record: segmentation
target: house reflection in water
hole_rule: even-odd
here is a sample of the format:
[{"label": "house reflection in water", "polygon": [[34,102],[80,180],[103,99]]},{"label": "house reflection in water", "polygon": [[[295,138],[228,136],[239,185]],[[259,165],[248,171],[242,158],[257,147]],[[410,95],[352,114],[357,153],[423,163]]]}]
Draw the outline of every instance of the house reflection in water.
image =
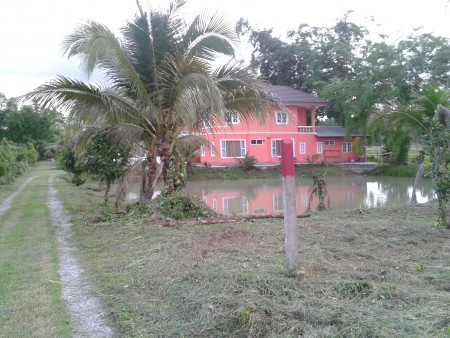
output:
[{"label": "house reflection in water", "polygon": [[[196,186],[188,186],[188,191],[198,196],[201,196],[206,204],[217,213],[227,215],[281,215],[284,210],[281,182],[276,180],[262,183],[258,180],[233,182],[227,181],[225,185],[220,182],[216,182],[212,185],[208,183]],[[331,209],[340,209],[352,207],[359,207],[359,202],[362,194],[360,185],[351,183],[345,184],[340,183],[338,184],[328,184],[328,191],[330,199]],[[305,185],[301,185],[297,187],[297,195],[296,206],[297,214],[301,214],[306,212],[310,196],[309,186]],[[317,198],[314,196],[311,206],[313,210],[317,207]]]},{"label": "house reflection in water", "polygon": [[[203,198],[207,205],[218,213],[226,215],[281,215],[284,209],[281,180],[256,180],[250,180],[199,182],[188,182],[187,191]],[[329,195],[331,209],[354,209],[404,205],[410,203],[412,188],[412,180],[407,178],[379,178],[360,176],[353,176],[349,177],[330,177],[327,181],[327,188]],[[297,179],[297,191],[296,208],[299,215],[306,212],[310,196],[310,179]],[[418,189],[418,203],[424,203],[432,199],[434,195],[430,182],[424,181]],[[317,205],[317,199],[315,196],[311,205],[313,211]]]}]

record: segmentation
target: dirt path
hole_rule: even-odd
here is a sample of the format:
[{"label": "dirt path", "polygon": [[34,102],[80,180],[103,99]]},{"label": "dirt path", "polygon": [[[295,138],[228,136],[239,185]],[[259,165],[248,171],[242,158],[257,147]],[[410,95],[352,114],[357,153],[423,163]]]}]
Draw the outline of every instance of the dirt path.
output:
[{"label": "dirt path", "polygon": [[17,190],[4,200],[2,204],[0,204],[0,217],[10,209],[15,198],[21,193],[31,180],[32,180],[36,177],[30,177],[20,186],[18,190]]},{"label": "dirt path", "polygon": [[79,251],[74,244],[70,218],[58,198],[58,192],[54,186],[54,177],[49,178],[49,193],[48,204],[55,233],[59,256],[61,283],[62,281],[62,292],[61,296],[67,307],[74,329],[74,337],[110,337],[114,335],[113,329],[107,323],[105,313],[101,303],[95,295],[87,274],[79,264]]},{"label": "dirt path", "polygon": [[[33,176],[26,179],[18,186],[16,190],[0,203],[0,328],[0,336],[52,336],[89,337],[109,337],[116,336],[115,331],[108,323],[106,313],[88,273],[81,266],[81,253],[75,244],[71,228],[70,218],[58,198],[58,192],[54,185],[54,178],[59,172],[55,171],[49,163],[39,163],[33,170]],[[64,320],[64,324],[58,324],[58,320]],[[69,317],[70,328],[66,325]]]}]

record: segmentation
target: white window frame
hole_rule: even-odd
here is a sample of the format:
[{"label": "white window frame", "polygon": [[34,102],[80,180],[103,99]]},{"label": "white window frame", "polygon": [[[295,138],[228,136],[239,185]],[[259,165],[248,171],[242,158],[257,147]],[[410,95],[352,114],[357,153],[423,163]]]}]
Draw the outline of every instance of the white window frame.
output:
[{"label": "white window frame", "polygon": [[276,111],[275,114],[275,121],[277,125],[287,125],[289,120],[288,113],[285,111]]},{"label": "white window frame", "polygon": [[[244,139],[223,139],[221,140],[220,141],[220,145],[221,149],[220,155],[221,153],[221,158],[243,158],[247,154],[246,145],[246,140]],[[231,157],[225,156],[227,152],[226,149],[226,144],[227,142],[231,142],[233,141],[239,141],[240,143],[240,156],[236,156]]]},{"label": "white window frame", "polygon": [[317,154],[322,154],[323,152],[323,146],[322,142],[316,142],[316,148]]},{"label": "white window frame", "polygon": [[335,140],[325,140],[324,143],[325,146],[334,146],[335,144]]},{"label": "white window frame", "polygon": [[239,113],[231,113],[231,118],[230,120],[231,124],[240,124],[240,118]]},{"label": "white window frame", "polygon": [[[283,212],[284,210],[284,202],[282,194],[281,193],[279,194],[273,194],[273,211],[276,212]],[[279,209],[280,205],[281,203],[281,209]]]},{"label": "white window frame", "polygon": [[217,212],[217,199],[214,198],[212,201],[212,210],[216,212]]},{"label": "white window frame", "polygon": [[250,143],[252,144],[250,145],[261,145],[265,142],[264,141],[263,139],[251,139]]},{"label": "white window frame", "polygon": [[[274,158],[280,158],[281,156],[281,143],[282,139],[271,139],[271,157]],[[276,142],[279,141],[280,143],[280,147],[279,152],[280,150],[280,155],[274,155],[274,150],[277,150],[275,149],[274,148],[274,144],[278,143]],[[295,143],[294,139],[291,139],[293,143],[293,155],[295,158]]]},{"label": "white window frame", "polygon": [[299,153],[302,154],[306,154],[306,143],[304,142],[300,142],[299,145]]},{"label": "white window frame", "polygon": [[206,150],[204,145],[201,145],[201,155],[203,158],[206,154]]},{"label": "white window frame", "polygon": [[210,148],[210,155],[211,157],[215,157],[216,153],[216,148],[213,143],[212,145],[211,143]]},{"label": "white window frame", "polygon": [[243,211],[237,214],[244,215],[248,215],[248,206],[249,206],[248,202],[248,198],[245,196],[231,196],[229,197],[223,197],[222,204],[223,208],[223,212],[221,212],[225,215],[230,215],[230,205],[229,201],[231,200],[240,199],[241,201],[241,211]]},{"label": "white window frame", "polygon": [[352,145],[352,143],[350,142],[343,142],[342,145],[342,152],[345,153],[349,153],[353,152]]}]

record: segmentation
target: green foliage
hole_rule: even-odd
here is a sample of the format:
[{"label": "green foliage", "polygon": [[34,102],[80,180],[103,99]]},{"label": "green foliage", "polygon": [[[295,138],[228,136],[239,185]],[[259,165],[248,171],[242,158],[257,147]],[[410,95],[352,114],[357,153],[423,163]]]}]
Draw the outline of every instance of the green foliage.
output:
[{"label": "green foliage", "polygon": [[25,144],[32,143],[34,147],[38,152],[39,159],[44,159],[45,155],[46,146],[57,139],[61,133],[60,126],[63,120],[62,114],[53,109],[41,109],[37,106],[24,106],[19,109],[14,101],[10,99],[2,110],[0,107],[0,139],[4,137],[10,141],[19,144]]},{"label": "green foliage", "polygon": [[418,168],[418,164],[410,164],[406,165],[402,164],[394,164],[392,165],[385,165],[379,166],[375,168],[369,172],[370,175],[385,176],[410,177],[414,177],[416,172]]},{"label": "green foliage", "polygon": [[438,226],[446,228],[450,228],[450,127],[450,110],[447,110],[447,121],[444,117],[441,121],[439,118],[435,118],[430,122],[429,133],[425,137],[425,144],[424,151],[427,155],[425,159],[425,168],[428,174],[433,180],[434,187],[438,200]]},{"label": "green foliage", "polygon": [[239,166],[245,170],[249,170],[250,169],[255,168],[256,163],[258,162],[256,158],[255,157],[250,155],[248,153],[242,158],[236,158],[236,160],[239,164]]},{"label": "green foliage", "polygon": [[4,138],[0,142],[0,179],[10,182],[14,180],[14,177],[20,174],[24,171],[26,167],[30,166],[36,163],[38,155],[32,144],[30,143],[26,145],[15,145],[9,142]]},{"label": "green foliage", "polygon": [[77,170],[93,175],[97,175],[106,180],[105,203],[106,205],[108,201],[108,196],[111,185],[114,181],[123,177],[127,173],[130,154],[130,149],[120,145],[111,141],[110,130],[105,129],[100,131],[91,138],[85,147],[84,150],[77,160],[76,165]]},{"label": "green foliage", "polygon": [[214,214],[199,197],[187,194],[180,191],[177,191],[172,194],[165,191],[151,202],[155,209],[154,212],[156,212],[163,218],[179,220],[184,219],[194,219],[207,218],[213,216]]},{"label": "green foliage", "polygon": [[340,295],[345,298],[363,298],[367,297],[371,295],[373,291],[373,287],[371,283],[367,281],[348,281],[339,284],[336,288]]},{"label": "green foliage", "polygon": [[448,38],[435,36],[431,34],[411,35],[401,41],[389,42],[388,36],[379,36],[378,43],[369,38],[370,33],[365,26],[360,26],[352,22],[352,13],[348,12],[343,18],[338,19],[333,27],[312,27],[305,23],[301,23],[293,30],[288,32],[288,40],[274,36],[272,30],[257,30],[247,22],[241,20],[238,25],[239,31],[246,36],[255,49],[252,55],[251,66],[273,84],[290,86],[294,88],[319,95],[330,102],[326,109],[318,110],[318,116],[333,118],[340,124],[355,130],[364,128],[367,120],[374,108],[393,98],[409,103],[416,91],[431,83],[443,86],[447,85],[450,77],[448,71],[450,64],[450,42]]}]

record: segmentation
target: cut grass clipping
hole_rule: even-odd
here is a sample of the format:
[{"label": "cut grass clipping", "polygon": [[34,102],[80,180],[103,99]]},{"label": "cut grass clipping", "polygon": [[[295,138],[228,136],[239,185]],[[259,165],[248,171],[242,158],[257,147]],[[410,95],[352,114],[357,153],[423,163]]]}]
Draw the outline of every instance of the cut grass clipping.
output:
[{"label": "cut grass clipping", "polygon": [[450,330],[450,231],[432,227],[436,217],[436,204],[431,204],[392,209],[330,211],[314,214],[310,218],[298,219],[300,251],[296,274],[287,274],[284,265],[284,244],[283,221],[275,219],[216,225],[181,225],[167,228],[142,215],[104,218],[92,224],[85,220],[109,213],[98,197],[61,180],[59,184],[60,197],[74,214],[76,236],[91,268],[97,275],[101,294],[110,309],[112,317],[123,336],[175,337],[179,336],[220,337],[423,337],[448,337]]}]

